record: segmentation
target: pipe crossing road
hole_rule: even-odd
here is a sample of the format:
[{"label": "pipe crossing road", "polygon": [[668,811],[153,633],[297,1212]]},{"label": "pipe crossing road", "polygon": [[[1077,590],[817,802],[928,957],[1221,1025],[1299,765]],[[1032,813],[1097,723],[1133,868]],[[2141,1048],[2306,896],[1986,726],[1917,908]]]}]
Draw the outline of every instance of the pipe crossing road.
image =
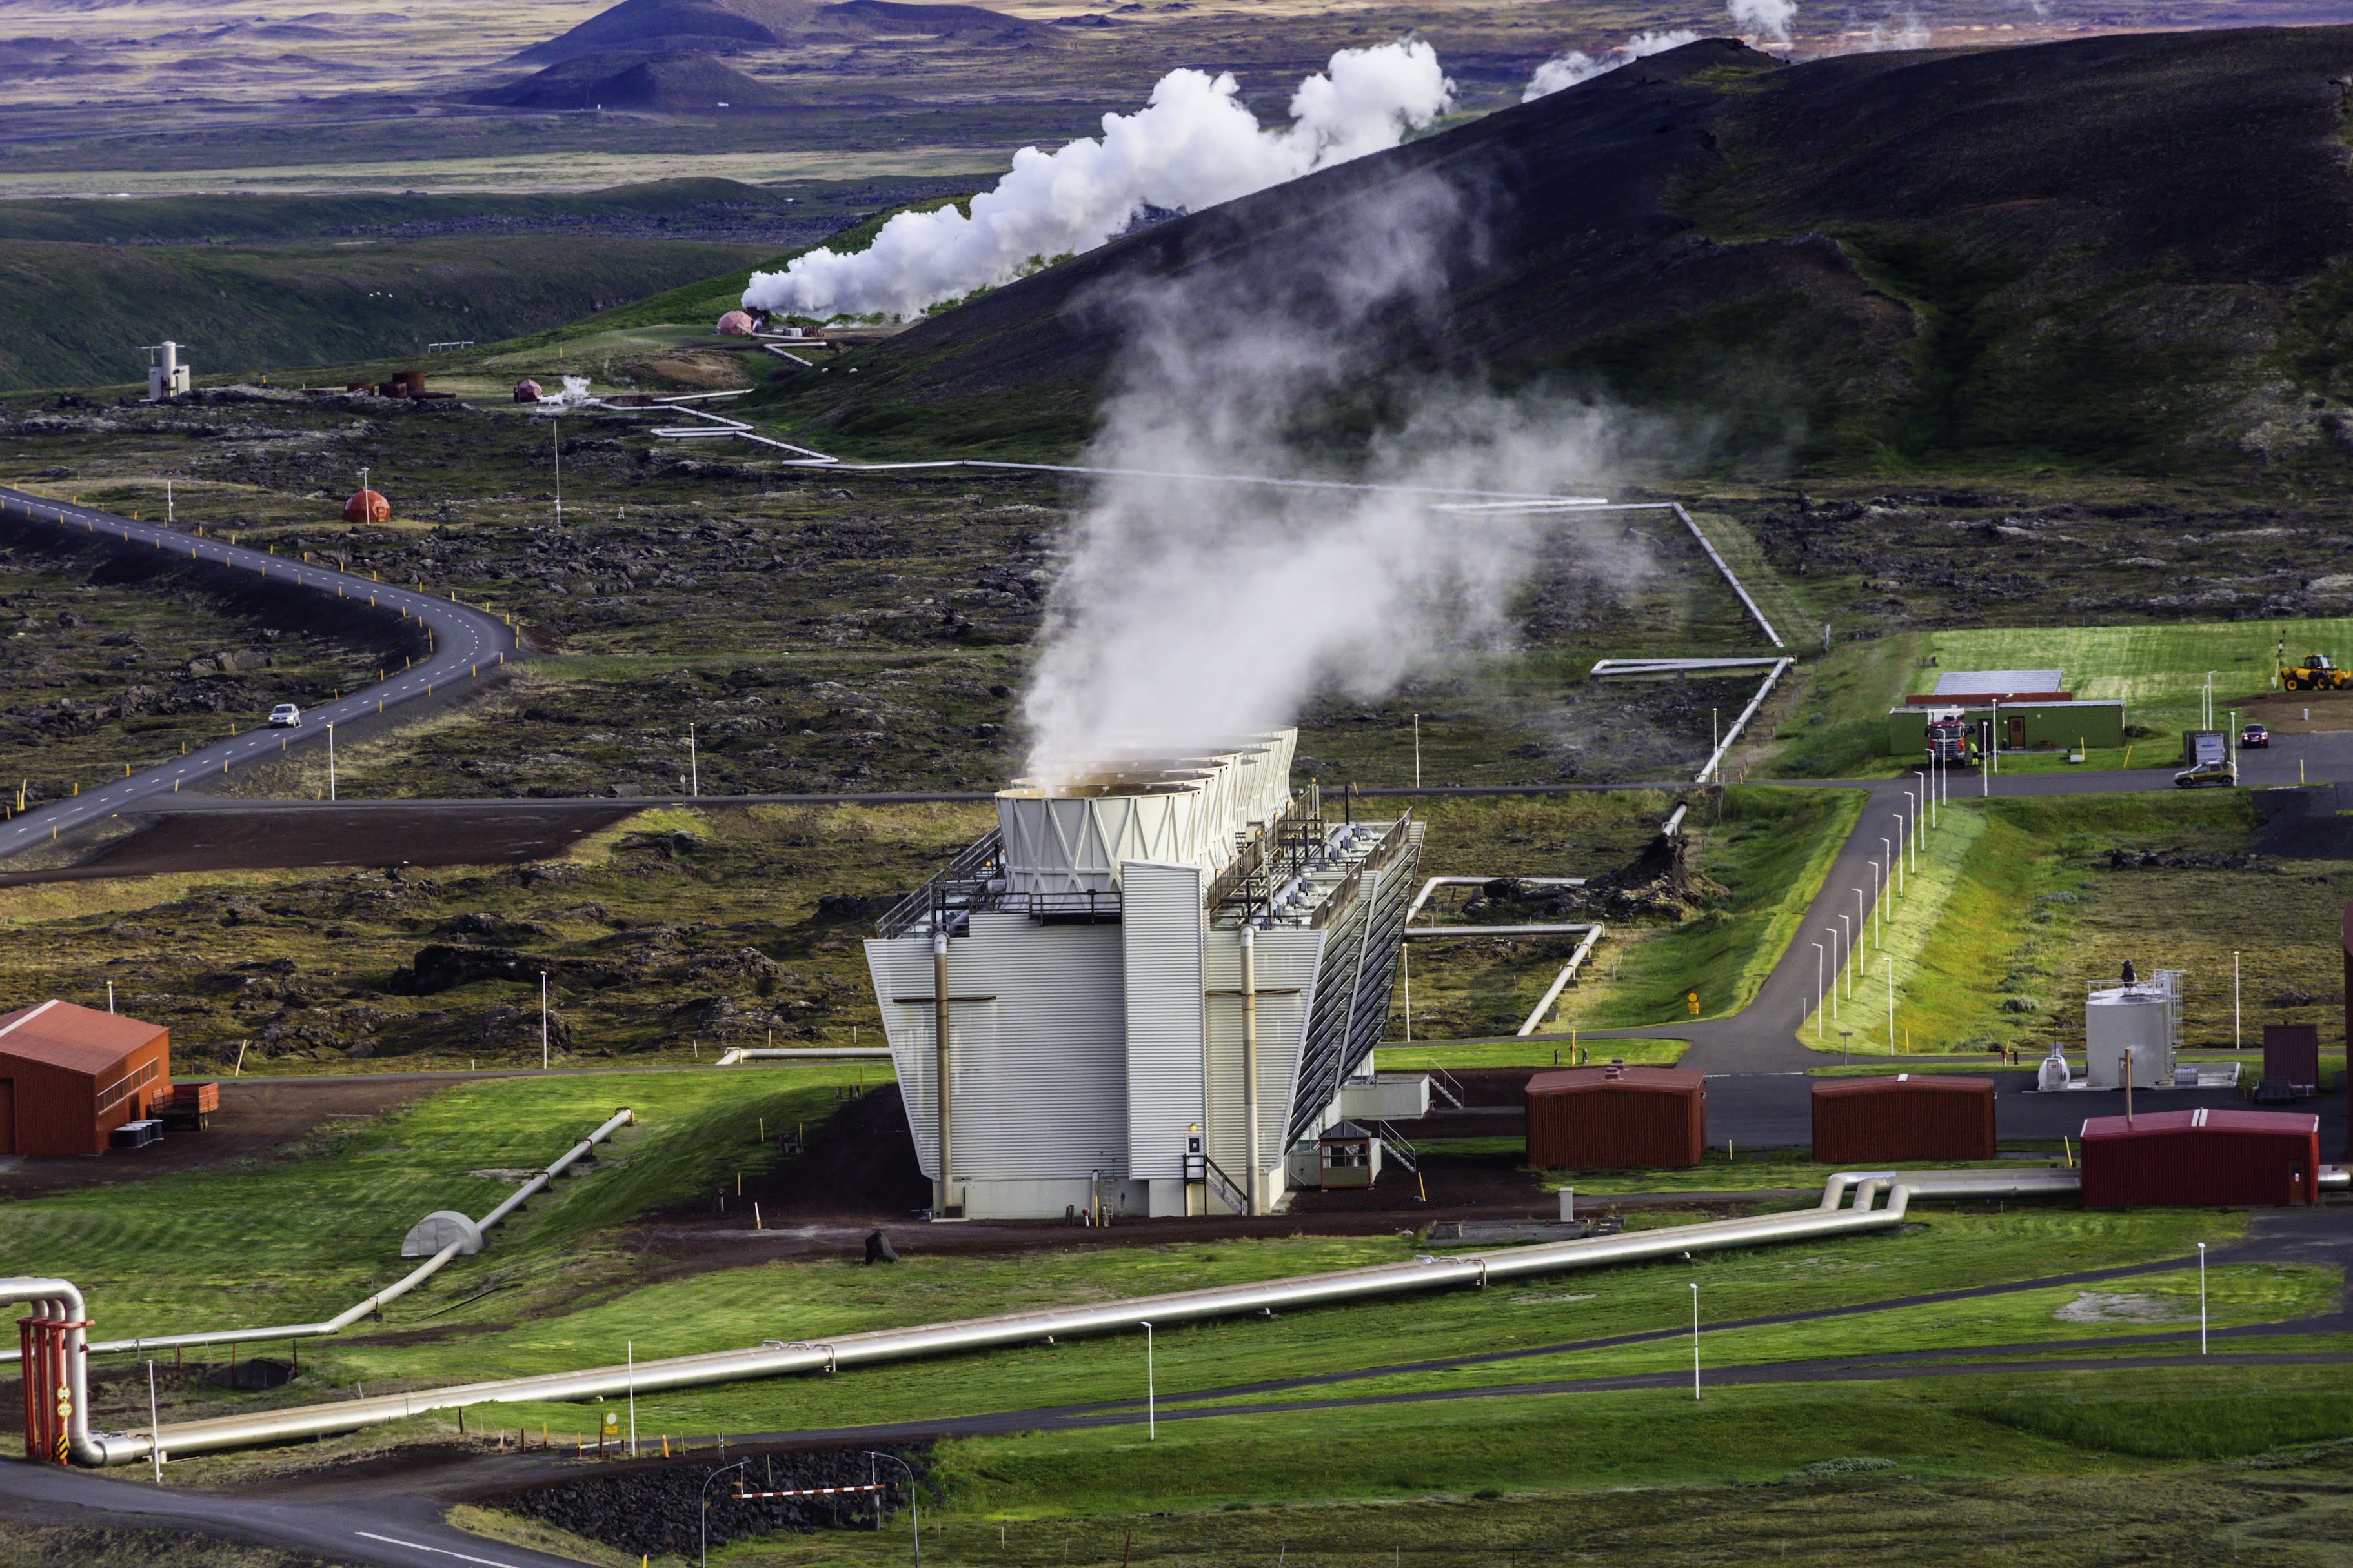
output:
[{"label": "pipe crossing road", "polygon": [[37,522],[121,540],[331,595],[408,615],[432,632],[432,651],[425,660],[390,679],[304,712],[301,728],[290,730],[259,727],[92,790],[42,805],[0,826],[0,858],[151,799],[280,753],[288,742],[313,738],[329,725],[373,716],[473,678],[501,664],[517,647],[514,633],[501,616],[449,599],[160,524],[148,523],[0,486],[0,519]]}]

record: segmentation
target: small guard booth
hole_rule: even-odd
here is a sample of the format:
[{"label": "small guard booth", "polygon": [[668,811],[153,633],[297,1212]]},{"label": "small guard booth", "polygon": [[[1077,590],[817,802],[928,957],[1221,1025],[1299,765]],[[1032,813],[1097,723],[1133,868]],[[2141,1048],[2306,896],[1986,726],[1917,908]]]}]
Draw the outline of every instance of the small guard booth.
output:
[{"label": "small guard booth", "polygon": [[2318,1117],[2306,1113],[2208,1109],[2088,1119],[2082,1128],[2082,1200],[2085,1207],[2281,1205],[2318,1202],[2319,1151]]},{"label": "small guard booth", "polygon": [[151,1109],[172,1096],[168,1029],[139,1019],[52,1000],[0,1016],[0,1153],[25,1156],[95,1155],[105,1152],[114,1128],[148,1118]]},{"label": "small guard booth", "polygon": [[1613,1064],[1539,1073],[1532,1077],[1524,1089],[1528,1163],[1535,1167],[1559,1169],[1685,1168],[1701,1163],[1705,1142],[1704,1076],[1696,1070]]},{"label": "small guard booth", "polygon": [[1992,1079],[1934,1074],[1907,1073],[1864,1078],[1817,1080],[1811,1087],[1812,1142],[1815,1161],[1847,1165],[1924,1160],[1984,1160],[1995,1158],[1995,1082]]}]

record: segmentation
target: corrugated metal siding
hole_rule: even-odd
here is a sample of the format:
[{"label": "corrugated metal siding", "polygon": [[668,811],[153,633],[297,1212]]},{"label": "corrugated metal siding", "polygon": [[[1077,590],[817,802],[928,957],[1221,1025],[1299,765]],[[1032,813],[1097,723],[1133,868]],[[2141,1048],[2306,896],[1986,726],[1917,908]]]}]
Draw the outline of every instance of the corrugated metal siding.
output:
[{"label": "corrugated metal siding", "polygon": [[2318,1202],[2318,1119],[2309,1114],[2215,1111],[2205,1119],[2221,1125],[2190,1125],[2198,1112],[2161,1112],[2144,1116],[2128,1127],[2122,1117],[2087,1121],[2082,1141],[2082,1201],[2088,1207],[2249,1205]]},{"label": "corrugated metal siding", "polygon": [[2315,1025],[2267,1024],[2263,1027],[2263,1079],[2318,1086],[2319,1031]]},{"label": "corrugated metal siding", "polygon": [[1525,1096],[1527,1152],[1531,1166],[1556,1169],[1683,1168],[1700,1163],[1704,1145],[1704,1089],[1695,1083],[1687,1087],[1620,1081],[1586,1083],[1542,1091],[1532,1085]]},{"label": "corrugated metal siding", "polygon": [[1813,1156],[1818,1162],[1849,1165],[1883,1162],[1953,1159],[1983,1160],[1995,1158],[1995,1082],[1991,1079],[1936,1077],[1901,1081],[1894,1077],[1817,1082],[1810,1090]]},{"label": "corrugated metal siding", "polygon": [[[950,944],[950,995],[994,995],[992,1003],[955,1005],[953,1021],[955,1172],[961,1180],[1029,1180],[1123,1172],[1126,1159],[1124,1017],[1120,927],[1112,925],[1035,924],[1023,914],[973,915],[969,933]],[[922,1168],[936,1179],[935,1103],[932,1095],[934,1009],[929,1002],[896,1005],[893,996],[930,997],[933,963],[927,936],[867,942],[869,957]]]},{"label": "corrugated metal siding", "polygon": [[[154,1031],[145,1042],[124,1050],[111,1064],[94,1073],[0,1051],[0,1079],[13,1079],[14,1152],[27,1156],[92,1155],[105,1152],[111,1129],[145,1115],[146,1108],[170,1090],[169,1034],[165,1028],[149,1026]],[[111,1104],[100,1107],[101,1087],[107,1089]]]},{"label": "corrugated metal siding", "polygon": [[1183,1179],[1187,1134],[1204,1115],[1204,973],[1203,876],[1199,868],[1129,862],[1122,866],[1123,917],[1120,928],[1124,984],[1128,1175],[1129,1179]]},{"label": "corrugated metal siding", "polygon": [[[1259,987],[1260,1150],[1262,1163],[1270,1172],[1280,1166],[1307,1022],[1315,1000],[1318,970],[1327,932],[1282,928],[1257,933],[1255,979]],[[1207,949],[1207,989],[1211,992],[1207,1016],[1208,1076],[1206,1131],[1209,1155],[1232,1179],[1244,1180],[1247,1159],[1239,931],[1226,928],[1211,931]]]}]

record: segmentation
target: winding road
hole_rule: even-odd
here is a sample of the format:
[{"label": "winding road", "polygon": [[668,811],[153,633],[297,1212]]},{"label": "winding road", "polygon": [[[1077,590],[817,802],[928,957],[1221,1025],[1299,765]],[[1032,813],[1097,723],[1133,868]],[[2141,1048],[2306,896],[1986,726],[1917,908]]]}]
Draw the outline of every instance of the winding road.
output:
[{"label": "winding road", "polygon": [[[1777,787],[1854,789],[1867,793],[1867,803],[1791,941],[1750,1001],[1736,1013],[1718,1018],[1579,1032],[1579,1039],[1668,1038],[1692,1042],[1678,1065],[1715,1074],[1798,1074],[1823,1065],[1826,1058],[1801,1042],[1799,1034],[1815,1007],[1817,981],[1816,940],[1825,943],[1824,969],[1835,973],[1836,950],[1852,929],[1862,947],[1862,927],[1852,924],[1876,902],[1879,878],[1872,863],[1886,857],[1882,842],[1899,834],[1896,814],[1913,809],[1904,792],[1921,790],[1916,776],[1890,780],[1762,781]],[[1975,773],[1950,776],[1946,795],[1954,807],[1979,799],[2138,793],[2174,789],[2172,766],[2125,771],[2019,772],[1985,778]],[[2278,737],[2268,751],[2240,753],[2242,787],[2255,789],[2353,780],[2353,732]]]},{"label": "winding road", "polygon": [[156,548],[164,552],[406,614],[432,632],[432,650],[425,659],[401,674],[306,711],[300,730],[256,728],[74,796],[44,803],[0,826],[0,858],[124,810],[141,802],[278,753],[290,742],[315,741],[331,725],[372,716],[479,676],[501,664],[518,647],[513,631],[500,616],[440,596],[156,523],[144,522],[0,486],[0,519],[51,524]]}]

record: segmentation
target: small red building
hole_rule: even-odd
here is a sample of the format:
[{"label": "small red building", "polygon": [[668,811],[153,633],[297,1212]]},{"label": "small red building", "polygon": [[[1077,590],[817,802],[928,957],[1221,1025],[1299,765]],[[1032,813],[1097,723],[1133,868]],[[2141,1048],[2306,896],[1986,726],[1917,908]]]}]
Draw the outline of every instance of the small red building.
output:
[{"label": "small red building", "polygon": [[2316,1115],[2213,1108],[2088,1119],[2082,1128],[2082,1197],[2088,1207],[2248,1205],[2279,1205],[2318,1202],[2319,1143]]},{"label": "small red building", "polygon": [[1614,1065],[1544,1072],[1533,1076],[1524,1089],[1528,1163],[1541,1168],[1683,1168],[1700,1163],[1704,1147],[1704,1076],[1697,1070]]},{"label": "small red building", "polygon": [[1811,1086],[1812,1138],[1815,1161],[1847,1165],[1924,1160],[1984,1160],[1995,1157],[1995,1081],[1991,1079],[1936,1074],[1906,1074],[1818,1081]]},{"label": "small red building", "polygon": [[31,1156],[100,1154],[108,1148],[110,1132],[126,1122],[143,1119],[171,1093],[168,1029],[151,1023],[53,1000],[0,1016],[0,1153]]}]

